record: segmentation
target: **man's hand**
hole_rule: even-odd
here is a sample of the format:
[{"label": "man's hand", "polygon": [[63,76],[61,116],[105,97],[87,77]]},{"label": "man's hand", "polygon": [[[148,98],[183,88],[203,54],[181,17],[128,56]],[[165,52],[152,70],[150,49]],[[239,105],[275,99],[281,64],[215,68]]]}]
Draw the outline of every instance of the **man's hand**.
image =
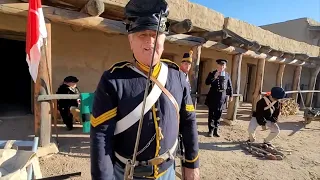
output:
[{"label": "man's hand", "polygon": [[229,96],[229,102],[232,102],[233,101],[233,97],[231,96]]},{"label": "man's hand", "polygon": [[185,174],[184,180],[200,180],[200,176],[199,173],[200,175],[199,170],[199,168],[192,169],[184,167],[184,176]]},{"label": "man's hand", "polygon": [[214,79],[217,79],[220,74],[221,73],[217,71],[214,76]]}]

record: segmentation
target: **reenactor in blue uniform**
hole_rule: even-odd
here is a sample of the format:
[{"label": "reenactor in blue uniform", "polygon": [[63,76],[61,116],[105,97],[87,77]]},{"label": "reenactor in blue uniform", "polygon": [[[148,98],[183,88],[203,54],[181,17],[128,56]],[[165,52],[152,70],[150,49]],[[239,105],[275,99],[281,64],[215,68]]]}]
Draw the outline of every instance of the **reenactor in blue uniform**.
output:
[{"label": "reenactor in blue uniform", "polygon": [[[91,120],[91,176],[93,180],[123,180],[126,172],[126,164],[133,156],[140,116],[142,111],[143,99],[153,52],[155,49],[150,87],[150,91],[146,99],[142,128],[134,171],[134,179],[146,179],[175,180],[175,175],[174,157],[176,153],[179,133],[183,136],[183,144],[185,151],[185,160],[183,164],[185,179],[199,180],[199,154],[197,126],[195,112],[189,92],[189,87],[184,75],[176,64],[170,61],[160,59],[163,51],[166,34],[168,30],[167,17],[169,12],[167,7],[167,3],[163,0],[130,0],[125,8],[126,24],[130,46],[134,57],[131,61],[125,61],[117,63],[108,70],[104,72],[96,89],[93,105]],[[160,11],[164,12],[161,18],[158,39],[155,41],[159,19]]]},{"label": "reenactor in blue uniform", "polygon": [[266,96],[265,96],[258,101],[256,105],[256,111],[254,111],[248,128],[249,138],[248,142],[254,142],[255,140],[255,132],[257,127],[260,126],[267,126],[270,130],[270,134],[264,139],[264,143],[267,145],[272,146],[271,141],[279,135],[280,131],[280,129],[277,123],[280,112],[281,106],[279,100],[284,98],[286,94],[285,93],[284,89],[280,87],[273,87],[270,94]]},{"label": "reenactor in blue uniform", "polygon": [[219,59],[215,61],[218,63],[218,68],[214,71],[209,73],[206,79],[206,85],[211,85],[210,89],[207,95],[205,102],[209,109],[208,118],[208,130],[209,128],[208,136],[211,137],[213,136],[220,137],[218,133],[218,129],[220,122],[221,115],[227,101],[228,97],[232,100],[233,90],[231,80],[229,74],[225,71],[227,62],[228,61],[223,59]]},{"label": "reenactor in blue uniform", "polygon": [[188,53],[184,53],[180,66],[181,71],[185,74],[186,78],[187,81],[190,87],[190,91],[191,91],[191,87],[189,78],[188,74],[191,68],[192,64],[192,56],[193,52],[192,50]]}]

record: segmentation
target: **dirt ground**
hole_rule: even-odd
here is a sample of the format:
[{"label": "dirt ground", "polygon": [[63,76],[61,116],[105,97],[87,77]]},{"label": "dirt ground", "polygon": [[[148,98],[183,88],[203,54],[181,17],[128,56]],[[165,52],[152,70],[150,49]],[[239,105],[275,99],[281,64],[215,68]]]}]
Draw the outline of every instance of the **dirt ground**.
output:
[{"label": "dirt ground", "polygon": [[[231,127],[222,123],[220,132],[221,138],[210,138],[206,136],[207,128],[207,112],[202,106],[198,107],[197,113],[200,153],[200,166],[201,179],[206,180],[218,179],[225,180],[247,179],[262,180],[268,179],[275,180],[313,180],[320,179],[320,122],[314,122],[304,127],[302,115],[293,116],[280,118],[279,125],[281,129],[281,133],[279,137],[274,140],[274,145],[293,152],[281,161],[263,160],[249,155],[240,148],[239,143],[247,139],[247,129],[249,121],[250,111],[250,104],[243,104],[239,111],[236,122]],[[79,180],[86,180],[90,179],[90,163],[89,134],[83,134],[80,126],[71,132],[67,131],[62,125],[59,129],[60,134],[59,143],[59,154],[52,155],[47,157],[41,158],[41,169],[44,177],[48,177],[67,173],[80,172],[82,173],[81,177],[75,177],[70,179]],[[0,140],[9,139],[28,139],[32,138],[33,125],[31,116],[7,119],[0,119]],[[262,142],[263,137],[267,135],[268,131],[262,131],[258,127],[257,134],[258,141]]]}]

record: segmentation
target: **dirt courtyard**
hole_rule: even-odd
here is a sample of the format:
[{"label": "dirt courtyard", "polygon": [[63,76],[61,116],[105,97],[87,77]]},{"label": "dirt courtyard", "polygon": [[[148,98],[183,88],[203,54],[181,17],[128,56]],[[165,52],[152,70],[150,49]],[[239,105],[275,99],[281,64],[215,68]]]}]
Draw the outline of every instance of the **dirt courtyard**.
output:
[{"label": "dirt courtyard", "polygon": [[[206,136],[207,128],[207,110],[201,106],[198,107],[197,113],[200,153],[200,166],[201,179],[206,180],[218,179],[225,180],[249,179],[260,180],[270,179],[271,180],[320,180],[320,122],[313,122],[304,128],[303,119],[301,114],[295,116],[285,117],[281,117],[279,123],[281,130],[280,136],[274,141],[274,145],[293,152],[281,161],[262,160],[246,153],[240,147],[238,143],[247,139],[247,129],[249,121],[250,111],[250,104],[243,104],[239,110],[236,122],[231,127],[222,123],[220,132],[221,138],[210,138]],[[60,145],[59,147],[60,153],[42,158],[41,159],[41,169],[44,177],[48,177],[67,173],[82,172],[81,177],[70,178],[76,180],[86,180],[90,179],[90,158],[89,135],[82,133],[82,128],[79,126],[72,131],[66,131],[62,125],[59,129],[60,135],[59,141]],[[7,119],[0,119],[0,140],[17,139],[31,139],[33,135],[33,118],[31,115],[26,117],[19,117]],[[257,139],[262,142],[263,137],[267,135],[268,131],[262,131],[258,127],[257,134]]]}]

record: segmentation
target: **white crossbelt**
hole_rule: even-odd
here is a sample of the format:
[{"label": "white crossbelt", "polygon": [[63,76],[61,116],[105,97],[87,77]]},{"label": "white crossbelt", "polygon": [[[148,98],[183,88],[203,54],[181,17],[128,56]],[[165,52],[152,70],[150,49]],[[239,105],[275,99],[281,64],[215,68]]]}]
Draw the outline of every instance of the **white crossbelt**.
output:
[{"label": "white crossbelt", "polygon": [[[165,153],[159,156],[161,156],[166,155],[167,153],[167,159],[174,159],[174,153],[177,147],[178,143],[178,139],[177,138],[173,146]],[[117,159],[121,161],[121,162],[125,164],[127,163],[129,159],[123,157],[116,152],[115,151],[115,155]],[[140,162],[136,161],[135,164],[137,166],[138,166]],[[149,161],[148,159],[147,161]]]},{"label": "white crossbelt", "polygon": [[[136,122],[140,120],[143,102],[141,102],[137,107],[123,118],[117,122],[115,130],[114,135],[116,135],[126,130],[136,123]],[[158,99],[162,93],[162,90],[155,84],[152,89],[149,95],[147,96],[146,101],[144,115],[147,113]],[[165,86],[167,80],[168,70],[168,66],[164,63],[161,62],[161,68],[157,79],[161,84],[161,85]],[[139,70],[132,66],[131,68],[140,74]]]},{"label": "white crossbelt", "polygon": [[275,110],[274,104],[278,101],[275,101],[271,102],[267,97],[263,97],[267,105],[268,106],[263,109],[265,110],[270,109],[271,114],[273,114],[273,113]]}]

